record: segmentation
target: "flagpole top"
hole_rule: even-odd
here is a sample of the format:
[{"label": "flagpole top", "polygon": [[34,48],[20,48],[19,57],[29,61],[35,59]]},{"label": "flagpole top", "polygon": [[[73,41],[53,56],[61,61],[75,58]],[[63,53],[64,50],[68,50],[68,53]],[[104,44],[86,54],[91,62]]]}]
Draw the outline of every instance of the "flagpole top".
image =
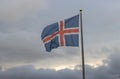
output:
[{"label": "flagpole top", "polygon": [[80,12],[82,12],[82,9],[80,9]]}]

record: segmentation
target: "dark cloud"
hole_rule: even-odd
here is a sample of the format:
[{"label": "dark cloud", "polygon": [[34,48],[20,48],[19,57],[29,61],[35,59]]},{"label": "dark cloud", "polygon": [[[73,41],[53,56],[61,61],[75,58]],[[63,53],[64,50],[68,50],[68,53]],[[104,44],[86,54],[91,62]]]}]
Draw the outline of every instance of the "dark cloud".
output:
[{"label": "dark cloud", "polygon": [[[103,63],[106,64],[95,68],[94,68],[88,65],[86,67],[86,74],[87,79],[118,79],[120,75],[119,68],[120,67],[119,60],[120,55],[118,53],[114,53],[120,51],[118,46],[118,49],[113,49],[119,45],[120,45],[119,40],[120,40],[119,35],[119,26],[120,20],[119,16],[120,12],[119,7],[119,0],[114,1],[102,0],[98,1],[94,0],[90,1],[91,0],[82,1],[76,0],[67,1],[61,0],[63,1],[50,0],[52,1],[44,0],[11,0],[13,1],[5,0],[0,0],[0,65],[1,63],[0,70],[0,75],[1,79],[8,79],[8,77],[12,79],[20,79],[18,78],[27,79],[29,78],[34,79],[32,78],[37,79],[39,78],[44,79],[48,78],[55,79],[53,78],[63,79],[70,78],[75,79],[79,79],[80,77],[81,71],[78,70],[80,66],[77,66],[75,70],[65,69],[57,71],[48,69],[41,69],[37,70],[32,66],[24,66],[13,68],[7,69],[9,70],[4,71],[4,66],[9,65],[6,67],[17,65],[17,66],[23,64],[33,64],[31,65],[39,64],[40,67],[53,67],[63,65],[61,66],[70,65],[74,65],[79,63],[80,58],[81,54],[79,52],[80,48],[66,48],[64,47],[53,50],[52,53],[47,53],[44,49],[44,47],[40,37],[40,34],[43,28],[48,24],[54,22],[61,19],[62,18],[71,16],[78,13],[81,6],[82,6],[83,10],[83,21],[84,29],[85,51],[85,56],[87,63],[89,62],[94,64],[97,60],[101,60],[102,58],[106,58]],[[113,53],[107,60],[106,56],[110,54]],[[43,11],[43,9],[47,9],[47,11]],[[47,3],[48,1],[49,5]]]},{"label": "dark cloud", "polygon": [[78,74],[81,73],[77,70],[75,71],[69,70],[71,69],[66,69],[58,71],[53,70],[49,69],[41,69],[37,70],[32,66],[22,66],[20,67],[12,68],[5,71],[0,71],[0,78],[5,79],[22,79],[20,78],[25,79],[34,79],[32,78],[37,79],[49,79],[47,78],[52,79],[57,79],[55,78],[60,79],[67,79],[65,78],[73,79],[74,78],[79,79],[80,75]]},{"label": "dark cloud", "polygon": [[120,60],[119,62],[120,58],[120,51],[116,49],[115,53],[116,51],[116,53],[112,54],[113,55],[109,56],[108,64],[109,68],[109,72],[112,74],[114,74],[114,75],[119,77],[120,79]]},{"label": "dark cloud", "polygon": [[[68,69],[64,69],[56,71],[57,70],[49,69],[38,69],[38,70],[33,67],[35,66],[29,65],[25,65],[27,66],[23,66],[11,68],[4,71],[0,71],[0,78],[3,79],[22,79],[20,78],[25,79],[49,79],[47,78],[52,79],[82,79],[81,73],[82,74],[81,70],[79,70],[79,67],[82,67],[79,65],[77,65],[74,70]],[[95,68],[91,66],[87,65],[86,66],[86,79],[119,79],[120,77],[120,65],[119,61],[120,57],[120,54],[117,53],[118,56],[114,55],[114,57],[112,54],[109,58],[109,62],[108,60],[107,65],[104,64]]]}]

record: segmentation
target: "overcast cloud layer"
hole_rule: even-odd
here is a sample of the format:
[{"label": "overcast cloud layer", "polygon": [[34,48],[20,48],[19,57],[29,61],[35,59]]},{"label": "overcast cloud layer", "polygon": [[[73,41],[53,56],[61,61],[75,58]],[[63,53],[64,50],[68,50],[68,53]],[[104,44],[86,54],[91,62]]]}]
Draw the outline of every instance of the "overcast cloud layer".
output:
[{"label": "overcast cloud layer", "polygon": [[[3,79],[22,79],[20,78],[25,79],[49,79],[47,78],[52,79],[57,79],[55,78],[60,79],[82,79],[81,75],[82,73],[82,71],[78,69],[81,67],[78,65],[75,66],[74,70],[68,69],[64,69],[57,71],[50,69],[41,69],[37,70],[31,65],[25,65],[27,66],[22,66],[9,69],[5,71],[0,71],[0,78]],[[108,60],[104,60],[104,65],[102,65],[98,67],[94,68],[88,65],[86,65],[86,79],[119,79],[120,77],[120,70],[119,72],[120,65],[119,61],[120,53],[119,55],[118,51],[114,54],[117,54],[117,56],[112,54],[112,55],[108,57]]]},{"label": "overcast cloud layer", "polygon": [[[67,1],[61,0],[7,0],[0,0],[0,67],[1,71],[0,72],[0,78],[3,79],[17,79],[21,78],[26,79],[34,79],[32,78],[39,79],[37,78],[47,79],[48,77],[52,79],[56,78],[61,79],[72,79],[79,79],[81,72],[76,67],[80,64],[81,66],[81,57],[80,48],[76,48],[60,47],[56,49],[52,50],[52,52],[50,53],[46,52],[40,36],[42,31],[45,26],[58,21],[62,19],[65,19],[75,15],[79,13],[79,9],[83,7],[83,17],[84,41],[85,51],[86,75],[87,79],[119,79],[120,77],[120,69],[119,71],[120,63],[119,65],[120,56],[119,51],[120,53],[120,35],[119,37],[120,31],[119,32],[120,26],[120,8],[119,10],[120,4],[119,6],[120,1],[118,0],[99,0],[101,1],[95,0],[84,0],[86,1],[74,0]],[[63,70],[56,71],[53,69],[61,69]],[[72,70],[70,70],[74,68],[76,69]],[[68,68],[69,69],[64,69],[64,68]]]}]

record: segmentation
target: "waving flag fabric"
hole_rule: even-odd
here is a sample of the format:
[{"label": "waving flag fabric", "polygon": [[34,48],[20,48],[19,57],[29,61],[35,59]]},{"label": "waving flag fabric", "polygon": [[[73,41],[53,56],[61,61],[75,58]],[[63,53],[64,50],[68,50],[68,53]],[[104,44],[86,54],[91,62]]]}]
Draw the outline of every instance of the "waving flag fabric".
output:
[{"label": "waving flag fabric", "polygon": [[42,40],[45,45],[46,51],[50,52],[52,49],[62,46],[73,46],[78,47],[79,45],[79,15],[75,15],[77,16],[74,16],[70,18],[63,20],[59,21],[61,22],[54,23],[45,27],[41,35]]}]

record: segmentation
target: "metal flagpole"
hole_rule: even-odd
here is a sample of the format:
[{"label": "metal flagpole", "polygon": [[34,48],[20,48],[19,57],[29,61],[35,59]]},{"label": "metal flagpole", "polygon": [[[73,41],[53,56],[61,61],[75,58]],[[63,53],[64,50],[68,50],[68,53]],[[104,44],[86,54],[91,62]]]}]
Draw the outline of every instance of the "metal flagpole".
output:
[{"label": "metal flagpole", "polygon": [[83,36],[83,30],[82,17],[82,8],[80,11],[80,25],[81,37],[81,48],[82,60],[82,78],[85,79],[85,69],[84,56],[84,49]]}]

